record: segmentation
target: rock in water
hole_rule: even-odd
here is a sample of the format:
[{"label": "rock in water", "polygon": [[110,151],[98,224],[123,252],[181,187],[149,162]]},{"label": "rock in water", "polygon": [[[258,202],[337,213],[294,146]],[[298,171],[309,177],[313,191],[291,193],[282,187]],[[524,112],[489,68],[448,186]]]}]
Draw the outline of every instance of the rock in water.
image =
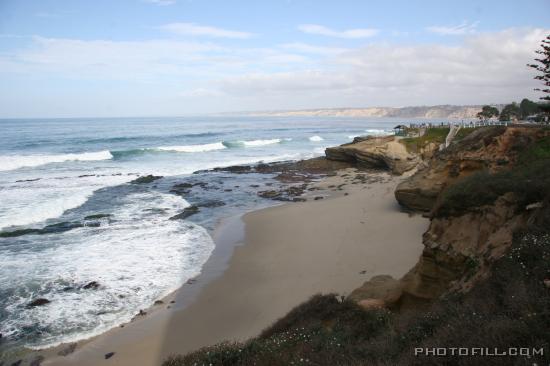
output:
[{"label": "rock in water", "polygon": [[114,352],[110,352],[106,354],[105,355],[105,359],[109,359],[116,353]]},{"label": "rock in water", "polygon": [[184,209],[184,211],[174,216],[170,217],[170,220],[182,220],[190,216],[199,212],[199,207],[195,205],[193,205]]},{"label": "rock in water", "polygon": [[81,287],[84,289],[95,289],[99,288],[100,284],[96,281],[92,281]]},{"label": "rock in water", "polygon": [[31,307],[42,306],[47,304],[51,302],[50,300],[43,298],[37,298],[28,304],[27,307]]},{"label": "rock in water", "polygon": [[154,181],[162,178],[162,176],[146,175],[148,176],[143,176],[136,179],[130,182],[132,184],[141,184],[150,183]]}]

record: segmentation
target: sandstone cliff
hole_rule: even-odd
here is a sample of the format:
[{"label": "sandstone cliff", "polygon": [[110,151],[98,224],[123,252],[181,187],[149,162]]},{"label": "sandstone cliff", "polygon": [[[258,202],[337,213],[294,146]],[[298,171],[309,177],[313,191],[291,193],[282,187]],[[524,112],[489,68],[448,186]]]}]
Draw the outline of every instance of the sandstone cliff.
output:
[{"label": "sandstone cliff", "polygon": [[482,128],[471,133],[458,143],[438,153],[412,177],[402,182],[395,191],[395,196],[398,202],[406,208],[419,211],[430,211],[443,189],[461,178],[482,170],[492,173],[508,168],[516,163],[518,155],[524,147],[544,136],[548,132],[539,128],[517,127],[508,127],[499,126]]},{"label": "sandstone cliff", "polygon": [[398,142],[397,138],[393,136],[377,137],[370,136],[355,138],[354,142],[335,147],[330,147],[325,150],[326,159],[333,160],[351,162],[361,166],[386,168],[396,174],[401,174],[416,167],[420,160],[419,156],[415,154],[409,153],[404,145]]},{"label": "sandstone cliff", "polygon": [[481,111],[481,106],[474,105],[470,106],[441,105],[435,106],[421,106],[399,107],[379,107],[357,108],[341,108],[319,109],[292,110],[274,111],[244,112],[230,114],[242,114],[252,116],[281,116],[285,117],[292,116],[338,117],[382,117],[405,118],[429,118],[452,119],[477,119],[477,113]]},{"label": "sandstone cliff", "polygon": [[[349,297],[364,307],[373,306],[378,298],[386,306],[397,306],[406,297],[429,300],[437,298],[447,292],[467,292],[481,280],[489,276],[493,264],[509,251],[514,239],[514,234],[525,228],[542,212],[547,212],[550,199],[550,130],[543,128],[513,127],[480,128],[453,146],[436,154],[415,174],[402,182],[394,192],[399,203],[409,209],[432,212],[430,226],[423,236],[424,250],[417,264],[399,282],[386,277],[371,279]],[[396,299],[397,292],[402,295],[400,299]]]}]

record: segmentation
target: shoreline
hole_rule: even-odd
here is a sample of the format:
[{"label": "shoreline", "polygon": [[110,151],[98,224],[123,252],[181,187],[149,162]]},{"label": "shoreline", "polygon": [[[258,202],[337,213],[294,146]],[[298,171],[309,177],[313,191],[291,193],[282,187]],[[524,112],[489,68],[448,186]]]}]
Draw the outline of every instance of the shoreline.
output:
[{"label": "shoreline", "polygon": [[[346,295],[373,276],[383,274],[401,277],[415,264],[422,249],[421,235],[427,226],[428,220],[417,215],[411,216],[400,209],[393,197],[393,188],[402,178],[383,173],[367,173],[352,169],[342,169],[334,176],[328,176],[309,184],[315,189],[306,191],[307,202],[289,203],[256,210],[222,220],[213,232],[216,247],[194,282],[186,284],[163,300],[164,304],[152,306],[147,315],[90,339],[79,342],[74,352],[66,356],[57,356],[57,352],[67,345],[57,347],[41,352],[46,358],[42,365],[95,365],[100,364],[127,365],[159,365],[168,355],[190,351],[226,340],[243,341],[256,335],[294,307],[316,293],[334,293]],[[106,360],[104,355],[114,351],[114,356]]]}]

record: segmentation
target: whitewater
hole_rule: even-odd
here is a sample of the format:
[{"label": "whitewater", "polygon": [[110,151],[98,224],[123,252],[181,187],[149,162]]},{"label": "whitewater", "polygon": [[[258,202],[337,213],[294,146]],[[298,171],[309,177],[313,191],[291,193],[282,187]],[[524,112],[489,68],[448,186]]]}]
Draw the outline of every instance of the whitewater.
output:
[{"label": "whitewater", "polygon": [[[210,233],[220,219],[266,203],[250,187],[260,184],[264,178],[251,175],[224,175],[193,173],[223,166],[303,159],[322,155],[326,147],[348,142],[351,136],[391,134],[398,121],[349,118],[217,117],[183,117],[179,118],[133,118],[0,120],[0,309],[0,332],[9,344],[40,348],[90,337],[130,320],[138,312],[177,288],[198,274],[214,248]],[[223,203],[223,207],[203,209],[201,213],[184,220],[169,220],[194,202],[212,200]],[[177,195],[170,190],[175,184],[198,180],[219,188]],[[134,179],[147,175],[163,177],[149,184],[133,184]],[[35,298],[47,298],[51,303],[42,307],[28,307]],[[84,288],[91,281],[99,285],[92,291]]]}]

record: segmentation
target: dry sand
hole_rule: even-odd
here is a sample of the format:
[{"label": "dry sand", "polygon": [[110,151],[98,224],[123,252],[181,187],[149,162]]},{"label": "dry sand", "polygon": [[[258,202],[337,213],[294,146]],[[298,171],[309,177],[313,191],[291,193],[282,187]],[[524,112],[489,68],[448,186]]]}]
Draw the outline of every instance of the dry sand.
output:
[{"label": "dry sand", "polygon": [[[363,182],[354,178],[357,173],[353,170],[345,170],[316,184],[319,189],[308,193],[308,202],[286,204],[249,213],[244,216],[244,238],[239,238],[242,224],[232,222],[216,232],[215,240],[221,247],[204,269],[196,284],[186,286],[173,296],[175,304],[169,304],[170,299],[143,318],[78,345],[76,351],[69,356],[48,358],[43,365],[158,365],[170,354],[183,353],[225,340],[243,340],[256,335],[295,306],[317,293],[334,293],[346,295],[374,275],[388,274],[398,278],[405,274],[416,262],[422,250],[421,237],[428,224],[427,219],[401,212],[394,199],[393,191],[400,178],[377,172],[378,182]],[[243,243],[234,247],[226,242],[235,240]],[[110,352],[116,352],[108,361],[103,356]],[[346,184],[339,191],[335,186]],[[314,200],[318,195],[326,198]]]}]

